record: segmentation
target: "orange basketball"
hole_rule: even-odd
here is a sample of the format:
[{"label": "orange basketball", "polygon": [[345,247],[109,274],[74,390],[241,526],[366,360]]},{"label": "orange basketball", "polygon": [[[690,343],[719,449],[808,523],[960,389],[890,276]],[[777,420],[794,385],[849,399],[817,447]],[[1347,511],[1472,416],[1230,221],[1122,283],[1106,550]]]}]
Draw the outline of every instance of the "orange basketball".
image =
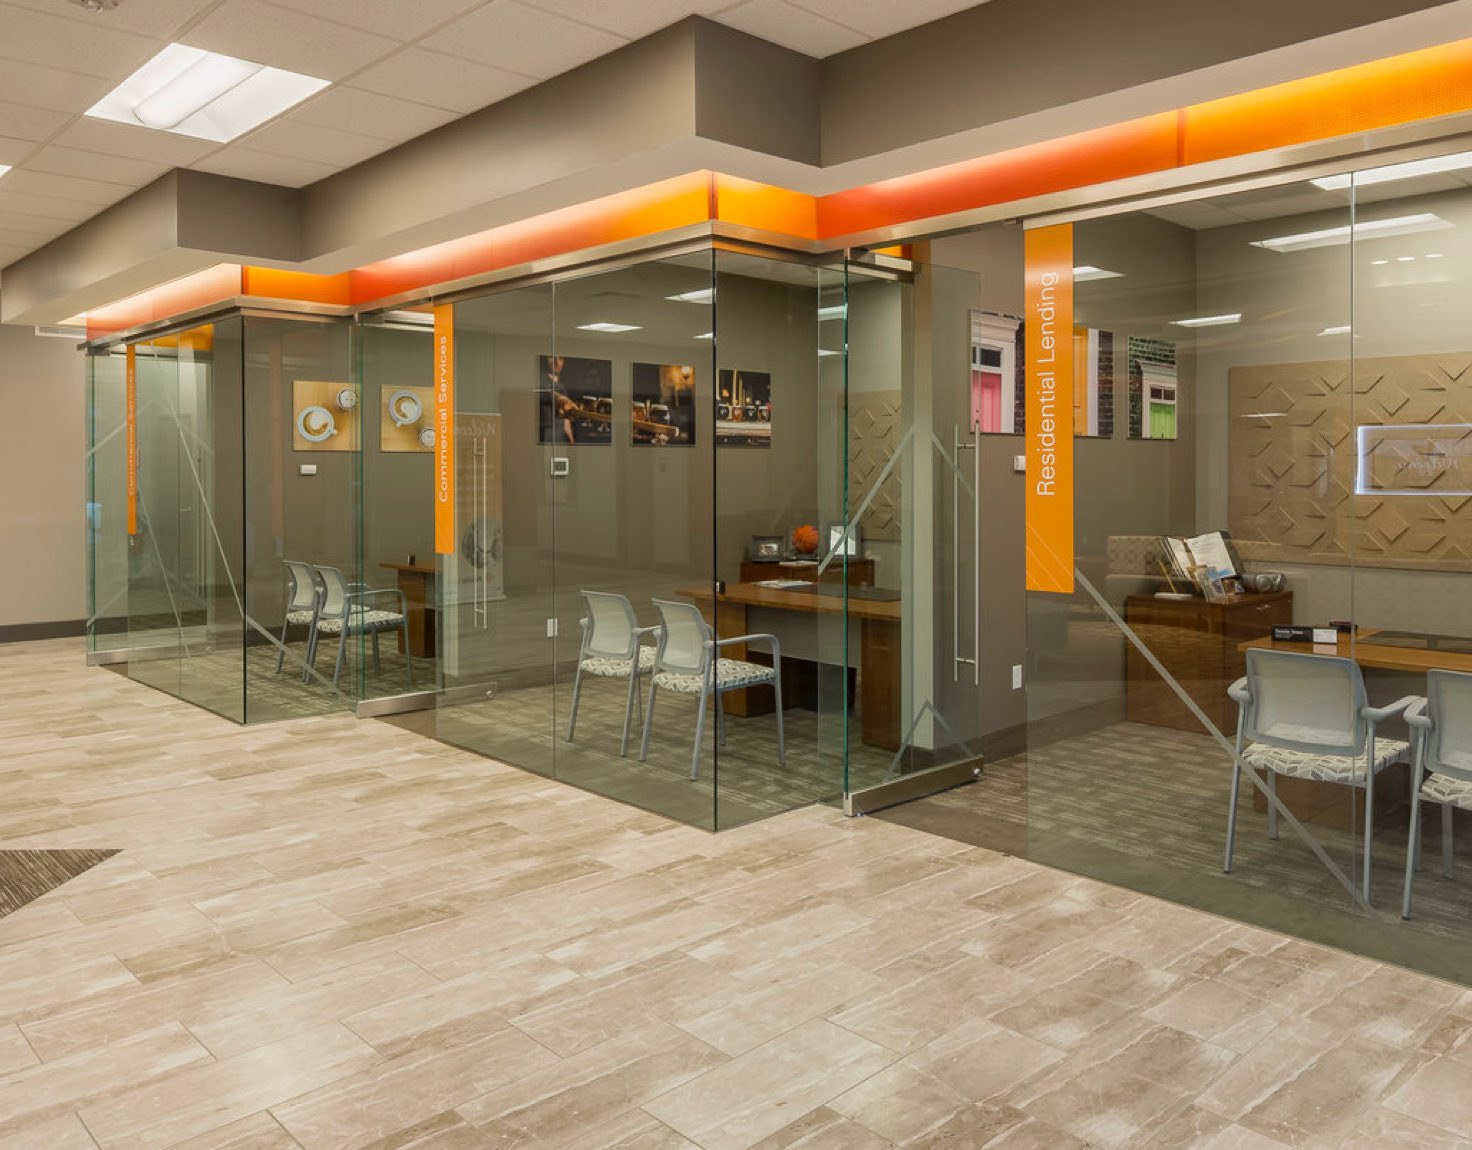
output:
[{"label": "orange basketball", "polygon": [[793,530],[793,542],[795,550],[800,553],[806,554],[815,552],[819,545],[819,533],[814,525],[801,525]]}]

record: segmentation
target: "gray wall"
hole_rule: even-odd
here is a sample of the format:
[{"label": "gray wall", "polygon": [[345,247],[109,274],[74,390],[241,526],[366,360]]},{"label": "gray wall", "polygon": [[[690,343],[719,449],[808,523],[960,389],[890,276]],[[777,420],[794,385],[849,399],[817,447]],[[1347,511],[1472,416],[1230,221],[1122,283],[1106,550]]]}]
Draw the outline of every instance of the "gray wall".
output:
[{"label": "gray wall", "polygon": [[0,626],[82,620],[86,615],[84,553],[85,456],[84,439],[85,359],[68,340],[36,337],[28,327],[0,326],[0,475],[0,533],[11,559],[0,571]]}]

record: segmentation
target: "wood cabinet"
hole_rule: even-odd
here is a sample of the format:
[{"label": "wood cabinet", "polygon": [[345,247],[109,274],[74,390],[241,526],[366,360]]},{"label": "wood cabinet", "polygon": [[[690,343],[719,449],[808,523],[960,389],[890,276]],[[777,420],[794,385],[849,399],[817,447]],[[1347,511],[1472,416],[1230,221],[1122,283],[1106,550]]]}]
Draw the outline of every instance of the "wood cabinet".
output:
[{"label": "wood cabinet", "polygon": [[[1236,727],[1237,707],[1227,696],[1228,686],[1245,673],[1245,655],[1239,646],[1246,641],[1269,635],[1273,625],[1292,622],[1292,591],[1243,594],[1219,603],[1203,599],[1175,600],[1137,594],[1125,598],[1125,621],[1216,727],[1231,738]],[[1130,721],[1201,732],[1200,722],[1133,645],[1127,645],[1126,660],[1127,717]]]}]

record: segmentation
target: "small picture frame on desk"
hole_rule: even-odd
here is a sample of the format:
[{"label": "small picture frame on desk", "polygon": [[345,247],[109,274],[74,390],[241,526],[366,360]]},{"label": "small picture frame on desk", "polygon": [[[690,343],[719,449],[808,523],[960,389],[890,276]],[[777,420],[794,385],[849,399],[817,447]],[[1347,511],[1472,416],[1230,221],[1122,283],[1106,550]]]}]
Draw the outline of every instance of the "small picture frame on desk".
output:
[{"label": "small picture frame on desk", "polygon": [[749,559],[758,562],[777,562],[782,559],[785,546],[785,538],[780,535],[752,535],[749,550]]}]

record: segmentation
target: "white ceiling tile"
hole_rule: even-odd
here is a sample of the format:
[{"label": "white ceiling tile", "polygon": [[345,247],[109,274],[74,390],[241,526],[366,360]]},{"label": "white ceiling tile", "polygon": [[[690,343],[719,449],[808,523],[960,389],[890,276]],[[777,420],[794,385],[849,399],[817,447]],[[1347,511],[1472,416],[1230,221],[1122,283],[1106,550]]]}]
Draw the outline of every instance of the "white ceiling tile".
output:
[{"label": "white ceiling tile", "polygon": [[892,0],[791,0],[796,6],[857,31],[871,38],[880,38],[948,16],[962,10],[978,6],[978,0],[904,0],[903,4]]},{"label": "white ceiling tile", "polygon": [[110,90],[114,83],[112,79],[85,75],[64,69],[7,59],[0,66],[0,99],[54,110],[77,113],[85,112]]},{"label": "white ceiling tile", "polygon": [[303,187],[333,174],[340,169],[332,165],[283,156],[277,156],[233,144],[201,162],[189,166],[195,170],[292,187]]},{"label": "white ceiling tile", "polygon": [[597,27],[629,39],[640,38],[694,14],[709,16],[733,5],[734,0],[605,0],[522,0],[528,5]]},{"label": "white ceiling tile", "polygon": [[13,242],[18,237],[19,241],[40,243],[50,239],[70,229],[73,225],[65,221],[7,209],[0,205],[0,232]]},{"label": "white ceiling tile", "polygon": [[361,30],[255,0],[227,0],[203,18],[180,39],[185,44],[322,79],[339,80],[398,48],[397,42]]},{"label": "white ceiling tile", "polygon": [[43,219],[73,223],[79,222],[91,216],[98,210],[92,205],[72,200],[63,200],[51,197],[8,190],[5,184],[0,184],[0,211],[16,212]]},{"label": "white ceiling tile", "polygon": [[781,0],[749,0],[719,15],[719,22],[816,58],[822,58],[864,43],[868,38],[852,29]]},{"label": "white ceiling tile", "polygon": [[340,169],[351,166],[393,146],[390,142],[374,137],[301,123],[282,120],[252,132],[238,141],[246,148],[279,156],[323,163]]},{"label": "white ceiling tile", "polygon": [[464,114],[500,100],[535,83],[532,79],[459,58],[417,48],[408,48],[352,78],[354,85],[372,91],[455,111]]},{"label": "white ceiling tile", "polygon": [[46,139],[66,125],[72,117],[71,113],[39,108],[8,102],[0,102],[0,124],[6,137],[39,141]]},{"label": "white ceiling tile", "polygon": [[86,117],[77,120],[50,142],[67,147],[171,166],[187,166],[218,148],[218,143],[170,133]]},{"label": "white ceiling tile", "polygon": [[275,4],[402,41],[414,40],[444,23],[487,1],[485,0],[414,0],[413,4],[400,0],[269,0]]},{"label": "white ceiling tile", "polygon": [[134,186],[42,172],[27,169],[12,172],[1,187],[6,191],[79,202],[91,206],[94,211],[110,205],[134,191]]},{"label": "white ceiling tile", "polygon": [[513,72],[522,73],[541,79],[549,78],[621,47],[628,39],[510,0],[494,0],[424,39],[423,46]]},{"label": "white ceiling tile", "polygon": [[21,140],[0,136],[0,164],[13,166],[21,163],[37,150],[36,141]]},{"label": "white ceiling tile", "polygon": [[0,3],[0,57],[117,80],[126,77],[165,46],[166,40],[139,36],[120,30],[19,7],[9,3]]},{"label": "white ceiling tile", "polygon": [[287,115],[285,119],[343,131],[353,131],[397,143],[427,132],[456,118],[455,112],[348,86],[332,86]]},{"label": "white ceiling tile", "polygon": [[99,12],[92,12],[78,5],[54,0],[9,0],[13,5],[63,16],[109,32],[121,30],[167,41],[172,39],[186,24],[204,11],[216,5],[218,0],[127,0],[116,8]]},{"label": "white ceiling tile", "polygon": [[1185,202],[1148,209],[1146,213],[1175,224],[1196,230],[1206,229],[1242,223],[1242,218],[1211,203],[1199,202]]},{"label": "white ceiling tile", "polygon": [[112,156],[60,146],[48,146],[38,151],[26,161],[27,170],[92,179],[140,187],[167,171],[170,165],[120,156]]}]

